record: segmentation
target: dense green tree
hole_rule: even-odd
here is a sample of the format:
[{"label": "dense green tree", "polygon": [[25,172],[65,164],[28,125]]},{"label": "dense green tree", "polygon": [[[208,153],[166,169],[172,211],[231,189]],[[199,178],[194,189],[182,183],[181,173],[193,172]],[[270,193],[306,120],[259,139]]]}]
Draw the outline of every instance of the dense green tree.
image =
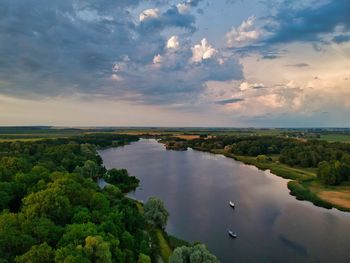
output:
[{"label": "dense green tree", "polygon": [[146,255],[141,253],[139,256],[137,263],[151,263],[151,259],[150,257]]},{"label": "dense green tree", "polygon": [[91,262],[98,263],[108,263],[112,262],[111,254],[110,249],[109,243],[104,241],[101,236],[88,236],[85,240],[85,242],[84,251],[90,260]]},{"label": "dense green tree", "polygon": [[[151,253],[149,247],[155,245],[147,232],[147,226],[144,217],[139,211],[134,201],[129,199],[122,193],[138,186],[138,180],[134,177],[130,177],[125,169],[112,172],[112,183],[102,190],[98,186],[95,180],[106,173],[101,157],[97,155],[96,146],[104,147],[114,145],[123,145],[138,138],[133,136],[115,135],[88,135],[79,137],[23,142],[0,142],[0,196],[1,200],[0,227],[0,262],[47,262],[78,263],[101,262],[137,262],[140,254],[144,254],[145,261]],[[154,250],[151,258],[157,258]]]},{"label": "dense green tree", "polygon": [[118,186],[118,188],[124,192],[127,192],[136,189],[139,183],[139,181],[136,177],[132,176],[129,176],[127,170],[123,169],[111,169],[104,175],[104,179],[109,183]]},{"label": "dense green tree", "polygon": [[66,246],[70,244],[73,244],[74,246],[81,245],[84,243],[86,237],[89,236],[93,236],[98,234],[98,230],[96,225],[90,222],[89,223],[83,224],[77,224],[67,225],[60,241],[59,240],[59,245],[62,246]]},{"label": "dense green tree", "polygon": [[176,248],[173,253],[169,260],[169,263],[219,263],[218,259],[212,254],[208,251],[205,245],[201,244],[198,244],[192,247],[188,247],[184,246]]},{"label": "dense green tree", "polygon": [[70,217],[72,209],[69,199],[64,193],[61,189],[55,188],[47,188],[47,189],[34,193],[30,194],[23,199],[23,211],[24,215],[28,218],[42,217],[47,217],[58,223],[64,223]]},{"label": "dense green tree", "polygon": [[159,199],[154,197],[150,197],[144,206],[144,214],[147,221],[154,226],[157,227],[164,229],[166,225],[169,214],[166,209],[165,210],[164,203]]},{"label": "dense green tree", "polygon": [[0,258],[12,261],[16,255],[21,255],[31,248],[31,246],[35,244],[35,239],[30,235],[22,231],[21,223],[21,219],[17,214],[11,213],[2,213],[0,216]]},{"label": "dense green tree", "polygon": [[96,178],[99,174],[100,168],[95,162],[91,160],[87,160],[84,164],[84,165],[81,169],[81,173],[84,177],[89,178]]},{"label": "dense green tree", "polygon": [[32,246],[30,250],[24,254],[20,256],[17,256],[15,260],[16,262],[17,263],[48,263],[53,262],[54,256],[54,252],[52,248],[45,242],[43,244],[37,245]]}]

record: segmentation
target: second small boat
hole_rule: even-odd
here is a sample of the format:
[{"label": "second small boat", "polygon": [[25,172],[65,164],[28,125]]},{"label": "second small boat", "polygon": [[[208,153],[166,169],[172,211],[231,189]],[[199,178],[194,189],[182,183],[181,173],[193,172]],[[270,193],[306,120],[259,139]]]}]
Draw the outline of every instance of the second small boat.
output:
[{"label": "second small boat", "polygon": [[235,204],[231,201],[229,203],[230,207],[235,208]]},{"label": "second small boat", "polygon": [[229,229],[228,233],[231,238],[237,238],[237,234],[230,230]]}]

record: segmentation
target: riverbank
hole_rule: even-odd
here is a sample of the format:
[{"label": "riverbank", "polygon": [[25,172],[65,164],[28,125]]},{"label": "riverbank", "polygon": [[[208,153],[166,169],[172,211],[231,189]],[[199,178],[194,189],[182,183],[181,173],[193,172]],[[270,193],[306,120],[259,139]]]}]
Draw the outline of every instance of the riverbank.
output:
[{"label": "riverbank", "polygon": [[296,199],[308,201],[317,206],[329,209],[335,208],[341,211],[350,212],[350,186],[334,186],[332,187],[323,185],[318,181],[315,170],[302,168],[292,167],[280,163],[273,159],[270,161],[259,161],[256,157],[242,156],[238,156],[221,149],[207,150],[195,146],[194,150],[209,152],[215,154],[220,154],[244,163],[250,165],[254,166],[261,170],[269,170],[274,174],[280,177],[292,180],[288,182],[287,186],[290,191],[290,194],[296,197]]},{"label": "riverbank", "polygon": [[[148,229],[148,230],[153,237],[157,242],[158,247],[160,256],[162,260],[164,263],[168,263],[170,258],[170,257],[175,249],[176,248],[182,246],[187,246],[191,245],[187,242],[176,237],[170,235],[166,232],[163,230],[158,228],[154,229]],[[144,214],[144,204],[141,202],[137,200],[130,198],[129,199],[133,201],[134,201],[137,207],[140,214]]]}]

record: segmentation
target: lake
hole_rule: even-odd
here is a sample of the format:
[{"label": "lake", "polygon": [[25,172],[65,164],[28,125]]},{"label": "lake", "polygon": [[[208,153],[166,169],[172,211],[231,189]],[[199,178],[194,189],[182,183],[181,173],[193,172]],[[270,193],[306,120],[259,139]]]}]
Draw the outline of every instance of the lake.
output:
[{"label": "lake", "polygon": [[[329,210],[313,206],[310,202],[302,202],[289,195],[287,187],[287,181],[270,173],[219,155],[190,150],[183,152],[165,150],[164,146],[156,141],[142,139],[139,141],[123,147],[106,149],[99,152],[107,168],[126,168],[130,173],[141,180],[140,187],[130,195],[139,200],[146,201],[149,197],[154,196],[161,198],[170,214],[167,229],[168,233],[189,241],[199,241],[205,243],[208,247],[219,259],[222,263],[241,262],[350,262],[350,213],[341,212],[335,209]],[[238,235],[238,239],[231,239],[226,232],[231,229]],[[234,211],[229,205],[230,200],[236,204]]]}]

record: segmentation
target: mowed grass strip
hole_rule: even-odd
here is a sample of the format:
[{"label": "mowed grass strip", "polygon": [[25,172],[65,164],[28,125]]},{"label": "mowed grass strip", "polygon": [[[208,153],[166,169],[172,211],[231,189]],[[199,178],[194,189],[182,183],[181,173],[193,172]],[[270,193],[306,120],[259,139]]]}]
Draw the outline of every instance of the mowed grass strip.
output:
[{"label": "mowed grass strip", "polygon": [[162,230],[158,229],[156,229],[156,234],[158,241],[160,252],[161,257],[164,263],[168,263],[169,261],[169,259],[172,253],[172,251],[168,243],[163,234]]}]

